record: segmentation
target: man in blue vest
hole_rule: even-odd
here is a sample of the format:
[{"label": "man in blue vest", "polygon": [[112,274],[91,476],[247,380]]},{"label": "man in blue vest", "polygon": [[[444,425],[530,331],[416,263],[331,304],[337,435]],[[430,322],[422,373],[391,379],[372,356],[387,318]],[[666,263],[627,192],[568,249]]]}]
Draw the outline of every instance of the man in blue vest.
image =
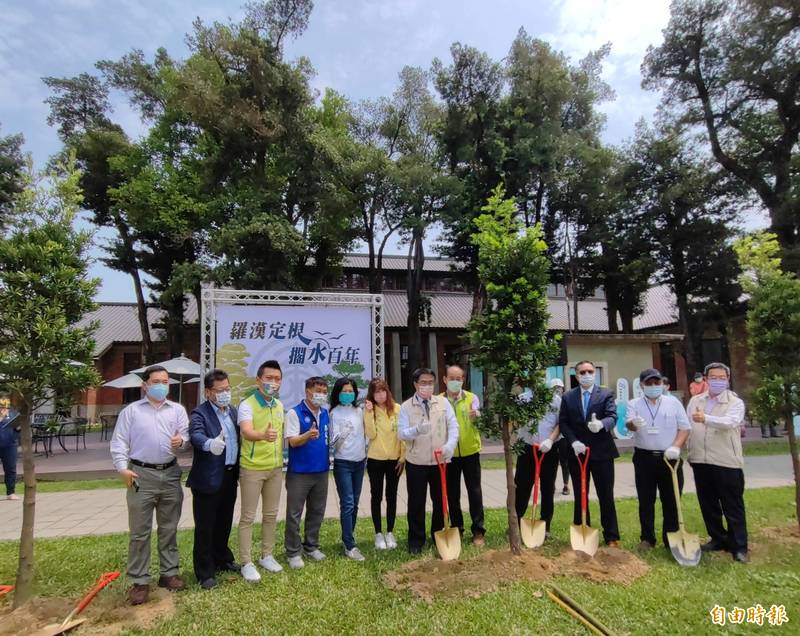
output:
[{"label": "man in blue vest", "polygon": [[[321,561],[326,558],[319,548],[319,532],[324,516],[327,500],[329,461],[329,413],[325,407],[328,397],[328,385],[322,377],[311,377],[305,381],[305,399],[286,413],[284,433],[288,443],[288,467],[286,476],[287,510],[285,529],[285,546],[289,567],[296,570],[304,566],[303,554],[314,561]],[[306,511],[304,539],[301,544],[300,525],[304,507]]]}]

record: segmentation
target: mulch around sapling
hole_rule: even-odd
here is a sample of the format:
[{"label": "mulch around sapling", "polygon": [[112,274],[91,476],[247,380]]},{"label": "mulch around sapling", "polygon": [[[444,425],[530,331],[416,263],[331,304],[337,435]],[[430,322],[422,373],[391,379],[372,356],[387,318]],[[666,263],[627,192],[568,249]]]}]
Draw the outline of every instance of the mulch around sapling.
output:
[{"label": "mulch around sapling", "polygon": [[580,576],[596,583],[615,583],[627,585],[648,573],[650,566],[632,553],[616,548],[602,547],[593,558],[584,553],[568,550],[555,557],[546,557],[534,551],[525,551],[520,555],[515,556],[508,550],[490,550],[473,559],[449,561],[445,562],[437,559],[412,561],[384,575],[385,584],[394,591],[408,591],[418,598],[429,603],[435,600],[461,597],[465,596],[475,598],[495,590],[502,585],[519,581],[544,581],[557,576]]},{"label": "mulch around sapling", "polygon": [[[147,603],[134,607],[127,604],[124,590],[118,590],[102,593],[80,614],[75,618],[88,618],[86,622],[74,630],[75,634],[81,636],[113,636],[133,627],[147,629],[164,619],[173,616],[175,612],[175,594],[157,588],[151,589],[150,598]],[[77,600],[73,598],[49,597],[36,597],[12,612],[9,601],[0,606],[0,636],[12,636],[33,635],[47,625],[59,625],[76,606]]]}]

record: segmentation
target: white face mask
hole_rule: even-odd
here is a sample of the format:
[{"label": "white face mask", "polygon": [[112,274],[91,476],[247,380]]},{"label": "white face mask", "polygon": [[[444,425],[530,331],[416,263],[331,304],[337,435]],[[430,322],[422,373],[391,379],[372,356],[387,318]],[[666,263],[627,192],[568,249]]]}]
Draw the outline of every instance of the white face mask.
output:
[{"label": "white face mask", "polygon": [[324,406],[327,402],[327,393],[313,393],[312,396],[311,401],[315,406],[320,407]]},{"label": "white face mask", "polygon": [[417,392],[421,399],[430,399],[433,394],[433,385],[417,385]]},{"label": "white face mask", "polygon": [[231,391],[224,391],[226,392],[217,393],[216,396],[216,400],[215,400],[218,405],[222,407],[226,407],[230,405],[232,397]]},{"label": "white face mask", "polygon": [[580,384],[583,388],[587,389],[593,386],[595,381],[595,373],[589,374],[579,375],[578,378]]}]

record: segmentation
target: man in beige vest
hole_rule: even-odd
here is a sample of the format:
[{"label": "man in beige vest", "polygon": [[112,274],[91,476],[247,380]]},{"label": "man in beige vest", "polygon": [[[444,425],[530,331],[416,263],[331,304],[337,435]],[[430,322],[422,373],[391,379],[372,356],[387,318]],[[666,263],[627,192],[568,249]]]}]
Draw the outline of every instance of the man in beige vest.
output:
[{"label": "man in beige vest", "polygon": [[[743,457],[739,426],[743,424],[745,413],[744,403],[736,394],[729,390],[730,370],[725,364],[715,362],[708,365],[704,371],[709,390],[692,398],[687,407],[687,414],[693,426],[688,443],[688,460],[693,470],[699,504],[710,539],[702,548],[705,552],[723,550],[730,551],[736,561],[744,563],[748,562],[748,548],[745,510],[743,497],[744,489]],[[722,519],[723,513],[727,522],[727,530],[723,527]]]},{"label": "man in beige vest", "polygon": [[420,554],[426,542],[425,521],[425,506],[429,487],[432,505],[432,525],[430,535],[433,543],[433,533],[444,528],[441,485],[435,451],[441,451],[442,461],[447,462],[451,459],[458,441],[459,427],[454,410],[447,398],[440,395],[433,395],[436,377],[432,369],[422,368],[414,371],[412,378],[416,394],[402,404],[398,418],[398,435],[406,444],[406,473],[408,497],[408,546],[411,554]]}]

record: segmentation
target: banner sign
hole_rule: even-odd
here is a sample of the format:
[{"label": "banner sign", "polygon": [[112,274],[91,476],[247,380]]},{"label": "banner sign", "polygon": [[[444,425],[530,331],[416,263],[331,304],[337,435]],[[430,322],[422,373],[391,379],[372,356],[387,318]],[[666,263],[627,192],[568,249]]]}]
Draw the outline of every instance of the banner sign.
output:
[{"label": "banner sign", "polygon": [[373,370],[372,323],[372,309],[368,307],[327,306],[249,305],[219,304],[216,309],[215,365],[230,374],[234,405],[248,396],[253,390],[258,367],[267,360],[277,359],[284,373],[279,397],[288,410],[304,398],[304,384],[306,379],[313,376],[325,377],[331,389],[336,379],[343,376],[352,377],[359,384],[361,396],[365,394]]}]

